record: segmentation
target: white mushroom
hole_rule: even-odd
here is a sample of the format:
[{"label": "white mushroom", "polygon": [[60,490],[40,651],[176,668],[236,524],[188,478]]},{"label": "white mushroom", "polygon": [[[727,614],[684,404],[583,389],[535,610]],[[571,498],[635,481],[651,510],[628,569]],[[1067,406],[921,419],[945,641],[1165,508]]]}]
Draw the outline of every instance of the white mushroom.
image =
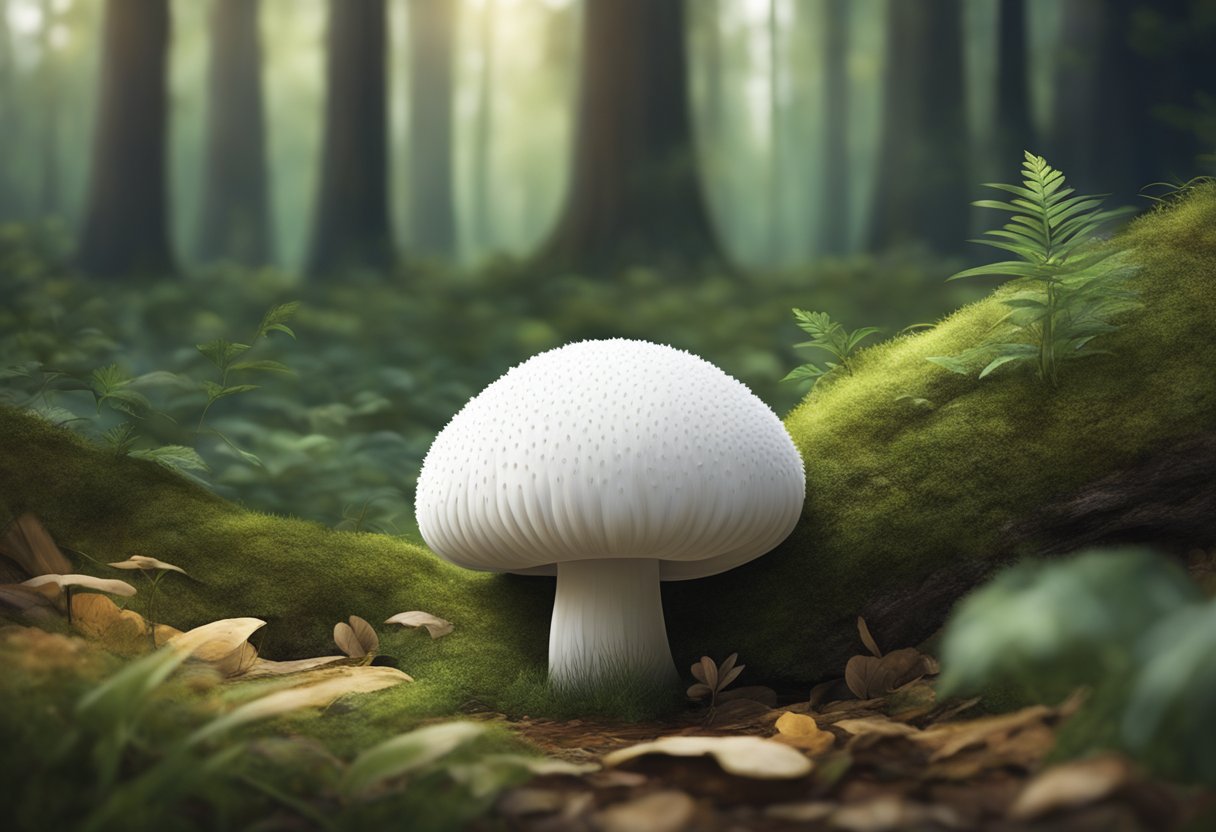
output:
[{"label": "white mushroom", "polygon": [[617,339],[574,343],[533,357],[511,370],[471,400],[438,435],[428,452],[418,482],[415,513],[426,544],[447,560],[470,569],[558,576],[549,645],[550,679],[558,685],[593,684],[626,675],[665,683],[677,677],[666,638],[659,581],[697,578],[723,572],[768,552],[788,535],[799,518],[805,490],[803,462],[779,418],[744,385],[701,358],[673,348],[640,341]]}]

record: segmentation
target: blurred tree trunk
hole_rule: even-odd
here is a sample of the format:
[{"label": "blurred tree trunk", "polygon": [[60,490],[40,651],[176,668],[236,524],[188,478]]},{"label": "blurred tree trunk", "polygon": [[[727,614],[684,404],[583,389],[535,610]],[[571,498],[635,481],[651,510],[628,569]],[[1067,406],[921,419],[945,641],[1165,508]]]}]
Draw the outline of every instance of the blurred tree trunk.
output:
[{"label": "blurred tree trunk", "polygon": [[265,144],[265,119],[261,78],[262,56],[259,28],[260,0],[215,0],[211,16],[207,135],[198,256],[205,261],[225,259],[256,267],[272,260],[272,250],[268,203],[268,181]]},{"label": "blurred tree trunk", "polygon": [[[1216,35],[1216,19],[1209,2],[1151,2],[1147,0],[1108,0],[1098,70],[1104,83],[1097,114],[1101,142],[1112,139],[1110,148],[1099,147],[1100,190],[1112,191],[1126,201],[1144,202],[1137,197],[1141,188],[1155,181],[1186,181],[1196,173],[1199,148],[1194,119],[1204,107],[1210,109],[1216,90],[1216,64],[1211,47]],[[1119,136],[1112,135],[1110,130],[1122,130]]]},{"label": "blurred tree trunk", "polygon": [[938,252],[961,250],[967,236],[971,174],[968,165],[968,144],[963,81],[962,24],[962,0],[896,0],[888,4],[885,96],[871,237],[872,246],[879,249],[900,243],[923,241]]},{"label": "blurred tree trunk", "polygon": [[174,270],[167,232],[166,138],[167,116],[166,66],[170,31],[169,0],[107,0],[104,21],[97,123],[93,144],[92,167],[83,228],[76,257],[79,268],[89,273],[110,277],[133,273],[160,273]]},{"label": "blurred tree trunk", "polygon": [[392,265],[393,254],[388,217],[388,175],[386,97],[386,21],[384,0],[330,0],[327,38],[326,101],[322,161],[308,270],[313,276],[351,269],[384,270]]},{"label": "blurred tree trunk", "polygon": [[451,258],[455,253],[456,244],[453,190],[453,127],[454,65],[457,9],[456,0],[411,0],[409,24],[410,46],[410,181],[409,191],[411,242],[417,254]]},{"label": "blurred tree trunk", "polygon": [[768,261],[775,266],[780,265],[783,259],[783,237],[782,233],[783,219],[783,182],[784,130],[780,83],[782,52],[778,11],[778,0],[769,0],[768,17],[769,74],[769,129],[770,133],[768,236]]},{"label": "blurred tree trunk", "polygon": [[823,7],[822,55],[824,79],[824,142],[819,168],[821,203],[822,207],[819,225],[819,240],[815,250],[821,255],[840,255],[850,250],[849,225],[850,210],[849,189],[848,118],[849,80],[847,63],[849,43],[849,18],[848,0],[825,0]]},{"label": "blurred tree trunk", "polygon": [[1017,181],[1025,150],[1040,154],[1044,151],[1038,147],[1031,112],[1027,66],[1026,18],[1027,12],[1025,0],[999,0],[997,27],[997,89],[995,139],[996,158],[992,160],[998,181]]},{"label": "blurred tree trunk", "polygon": [[684,0],[587,0],[584,10],[580,90],[571,176],[566,202],[552,236],[536,258],[539,265],[550,269],[575,268],[601,273],[627,264],[669,261],[696,263],[721,258],[709,221],[697,173],[692,136],[685,40],[685,9]]},{"label": "blurred tree trunk", "polygon": [[19,139],[16,100],[15,69],[13,54],[12,34],[8,22],[8,0],[0,0],[0,136],[4,136],[8,151],[0,154],[0,220],[19,216],[19,211],[15,170],[16,147]]},{"label": "blurred tree trunk", "polygon": [[494,79],[494,66],[495,50],[494,45],[496,0],[486,0],[482,8],[479,24],[479,48],[481,55],[481,62],[476,116],[473,167],[472,173],[473,185],[472,227],[470,235],[483,254],[492,251],[495,246],[490,180],[492,175],[491,152],[491,138],[493,130],[493,110],[495,98]]},{"label": "blurred tree trunk", "polygon": [[38,206],[40,216],[49,217],[58,214],[60,209],[59,108],[59,83],[53,38],[53,33],[59,19],[53,0],[42,0],[41,6],[42,18],[39,34],[39,47],[40,53],[38,71],[39,102],[42,113],[42,129],[39,172],[40,176]]},{"label": "blurred tree trunk", "polygon": [[1100,138],[1097,109],[1100,97],[1108,83],[1100,74],[1100,49],[1106,24],[1105,0],[1070,0],[1062,6],[1062,20],[1052,86],[1053,96],[1044,154],[1050,162],[1064,172],[1070,181],[1084,193],[1093,193],[1101,190],[1096,162],[1099,154],[1104,152],[1108,142],[1117,145],[1125,139],[1119,135]]}]

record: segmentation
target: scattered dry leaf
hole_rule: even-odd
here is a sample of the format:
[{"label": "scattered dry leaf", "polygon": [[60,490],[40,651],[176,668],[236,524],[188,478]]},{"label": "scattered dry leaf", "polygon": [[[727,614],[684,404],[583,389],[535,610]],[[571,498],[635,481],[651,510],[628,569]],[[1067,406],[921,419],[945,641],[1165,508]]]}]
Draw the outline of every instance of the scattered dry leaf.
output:
[{"label": "scattered dry leaf", "polygon": [[269,694],[241,705],[230,712],[203,726],[188,739],[191,744],[202,741],[247,723],[273,717],[308,707],[324,707],[345,694],[372,692],[413,680],[410,676],[394,668],[374,666],[347,666],[317,670],[301,676],[301,684]]},{"label": "scattered dry leaf", "polygon": [[868,656],[855,656],[846,664],[845,679],[850,691],[860,699],[883,696],[923,676],[936,666],[936,662],[926,661],[927,657],[912,648],[903,648],[880,657]]},{"label": "scattered dry leaf", "polygon": [[149,647],[147,621],[135,611],[121,609],[108,597],[93,593],[80,593],[72,598],[73,625],[85,636],[99,640],[109,648],[121,653],[139,652]]},{"label": "scattered dry leaf", "polygon": [[722,770],[735,776],[765,780],[793,779],[809,774],[813,767],[810,760],[793,748],[770,740],[749,736],[708,737],[703,736],[670,736],[615,751],[603,757],[603,765],[613,767],[650,754],[680,757],[712,756]]},{"label": "scattered dry leaf", "polygon": [[364,619],[358,616],[352,615],[349,620],[349,624],[341,622],[335,625],[333,633],[334,640],[338,647],[349,657],[359,659],[375,654],[379,647],[379,638],[370,624]]},{"label": "scattered dry leaf", "polygon": [[684,792],[673,790],[664,790],[651,793],[607,808],[595,814],[592,821],[601,832],[636,832],[641,829],[650,832],[675,832],[686,829],[696,810],[696,802]]},{"label": "scattered dry leaf", "polygon": [[905,723],[895,722],[885,718],[871,717],[867,718],[841,719],[832,724],[852,735],[909,736],[920,733],[919,729]]},{"label": "scattered dry leaf", "polygon": [[1081,807],[1103,800],[1130,782],[1132,778],[1132,768],[1125,758],[1111,753],[1064,763],[1045,770],[1028,783],[1009,809],[1009,817],[1018,820],[1033,820],[1059,810]]},{"label": "scattered dry leaf", "polygon": [[255,659],[252,665],[240,675],[242,679],[252,679],[274,677],[310,671],[338,662],[347,660],[345,656],[336,655],[287,661],[274,661],[259,657]]},{"label": "scattered dry leaf", "polygon": [[397,624],[411,628],[424,627],[434,640],[447,635],[454,631],[454,626],[451,622],[423,611],[409,611],[394,615],[385,621],[386,624]]},{"label": "scattered dry leaf", "polygon": [[185,575],[189,575],[185,570],[177,566],[152,557],[137,555],[132,555],[126,561],[114,562],[107,564],[114,568],[126,570],[161,571],[173,571]]},{"label": "scattered dry leaf", "polygon": [[249,637],[267,623],[261,619],[246,617],[219,620],[195,628],[170,639],[169,644],[198,660],[211,664],[222,675],[228,677],[238,675],[250,669],[257,658],[257,652],[248,642]]},{"label": "scattered dry leaf", "polygon": [[823,753],[833,747],[836,738],[831,732],[820,729],[813,718],[808,715],[787,712],[777,719],[775,725],[778,735],[773,739],[804,750],[815,755]]},{"label": "scattered dry leaf", "polygon": [[857,625],[862,643],[870,652],[874,657],[881,658],[883,655],[872,635],[864,618],[858,615],[857,621]]},{"label": "scattered dry leaf", "polygon": [[950,828],[960,828],[962,824],[956,812],[948,807],[910,802],[894,795],[885,795],[865,802],[843,806],[833,813],[830,819],[831,826],[853,832],[891,832],[934,825]]},{"label": "scattered dry leaf", "polygon": [[20,516],[13,521],[0,539],[0,555],[4,555],[18,564],[26,574],[36,577],[47,574],[67,574],[72,569],[71,564],[35,515],[27,513]]},{"label": "scattered dry leaf", "polygon": [[46,595],[35,588],[25,587],[17,584],[0,585],[0,607],[17,612],[30,621],[44,623],[58,618],[58,614],[53,603]]},{"label": "scattered dry leaf", "polygon": [[121,580],[97,578],[93,576],[80,574],[45,574],[30,579],[22,583],[23,586],[34,588],[50,585],[63,589],[85,589],[103,592],[124,597],[134,596],[137,591],[132,585]]}]

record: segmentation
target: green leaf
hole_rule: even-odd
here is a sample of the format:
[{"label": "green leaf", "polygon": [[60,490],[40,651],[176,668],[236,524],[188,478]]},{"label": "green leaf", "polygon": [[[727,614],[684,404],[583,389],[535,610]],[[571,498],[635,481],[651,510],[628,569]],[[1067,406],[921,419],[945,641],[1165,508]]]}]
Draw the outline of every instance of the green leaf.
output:
[{"label": "green leaf", "polygon": [[300,302],[293,301],[271,307],[264,317],[258,328],[257,337],[263,337],[274,331],[282,332],[295,339],[296,335],[292,329],[285,324],[293,317],[300,307]]},{"label": "green leaf", "polygon": [[225,370],[234,358],[250,349],[250,345],[239,343],[230,342],[224,339],[217,339],[212,341],[196,345],[196,349],[221,370]]},{"label": "green leaf", "polygon": [[253,371],[272,372],[288,374],[294,374],[294,371],[286,365],[280,362],[269,360],[257,360],[253,361],[238,362],[230,365],[229,369],[231,372],[244,371]]},{"label": "green leaf", "polygon": [[487,729],[483,724],[464,721],[455,721],[424,727],[393,737],[359,754],[351,763],[341,783],[341,791],[350,796],[364,794],[387,781],[425,769],[462,746],[484,735]]},{"label": "green leaf", "polygon": [[202,471],[208,471],[209,467],[195,449],[180,445],[168,445],[152,449],[132,451],[130,455],[134,457],[152,461],[174,470],[185,471],[195,470]]},{"label": "green leaf", "polygon": [[789,372],[781,381],[796,381],[815,380],[824,375],[827,371],[813,364],[808,363],[800,366]]},{"label": "green leaf", "polygon": [[223,398],[248,392],[258,389],[258,385],[251,385],[245,384],[239,385],[223,386],[211,381],[204,381],[204,388],[207,394],[209,404]]},{"label": "green leaf", "polygon": [[213,429],[208,431],[217,437],[243,460],[257,467],[263,467],[263,463],[259,457],[251,452],[246,451],[237,445],[223,433]]}]

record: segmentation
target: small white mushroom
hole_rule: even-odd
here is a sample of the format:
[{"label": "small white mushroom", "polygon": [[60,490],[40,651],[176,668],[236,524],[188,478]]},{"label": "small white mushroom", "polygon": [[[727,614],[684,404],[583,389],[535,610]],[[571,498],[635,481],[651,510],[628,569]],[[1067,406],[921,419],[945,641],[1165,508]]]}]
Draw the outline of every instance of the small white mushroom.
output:
[{"label": "small white mushroom", "polygon": [[436,438],[424,461],[417,488],[416,512],[421,534],[435,553],[469,569],[558,576],[549,647],[550,678],[557,684],[592,684],[627,675],[666,683],[677,678],[665,632],[659,581],[697,578],[723,572],[768,552],[791,532],[801,511],[806,486],[802,460],[779,418],[744,385],[701,358],[673,348],[636,340],[583,341],[540,354],[517,366],[468,402]]}]

